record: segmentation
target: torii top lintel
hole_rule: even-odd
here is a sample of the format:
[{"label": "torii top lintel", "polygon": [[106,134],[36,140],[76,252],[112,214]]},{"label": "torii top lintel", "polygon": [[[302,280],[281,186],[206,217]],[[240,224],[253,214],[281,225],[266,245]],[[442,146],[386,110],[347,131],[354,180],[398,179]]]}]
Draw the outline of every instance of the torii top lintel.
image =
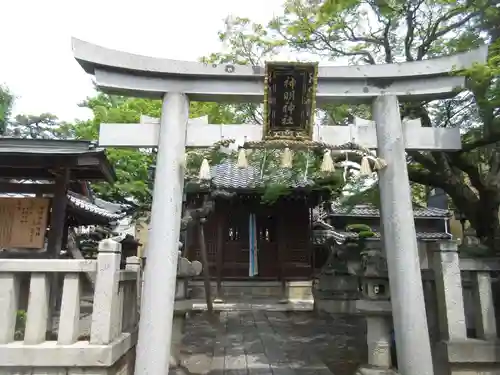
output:
[{"label": "torii top lintel", "polygon": [[[74,57],[86,72],[95,76],[97,86],[104,92],[143,97],[160,97],[167,92],[184,92],[194,101],[262,102],[264,91],[264,68],[259,66],[224,64],[209,64],[150,57],[138,55],[106,48],[73,38],[72,43]],[[428,60],[391,64],[352,66],[319,66],[317,97],[318,104],[333,102],[368,102],[377,96],[385,94],[395,94],[403,100],[435,99],[453,96],[460,89],[464,87],[464,76],[450,75],[451,71],[470,68],[474,63],[485,63],[487,55],[487,45],[469,52]]]}]

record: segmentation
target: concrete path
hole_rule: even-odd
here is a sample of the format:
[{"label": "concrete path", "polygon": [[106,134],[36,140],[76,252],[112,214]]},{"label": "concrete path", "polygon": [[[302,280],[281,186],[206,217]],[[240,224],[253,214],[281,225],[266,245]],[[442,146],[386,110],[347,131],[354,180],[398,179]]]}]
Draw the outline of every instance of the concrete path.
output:
[{"label": "concrete path", "polygon": [[210,318],[207,313],[195,313],[188,317],[182,351],[182,367],[176,370],[177,374],[196,375],[200,374],[221,375],[316,375],[352,375],[359,364],[366,361],[365,320],[357,317],[337,317],[309,312],[298,312],[288,313],[276,311],[269,312],[259,311],[251,311],[229,312],[223,311]]}]

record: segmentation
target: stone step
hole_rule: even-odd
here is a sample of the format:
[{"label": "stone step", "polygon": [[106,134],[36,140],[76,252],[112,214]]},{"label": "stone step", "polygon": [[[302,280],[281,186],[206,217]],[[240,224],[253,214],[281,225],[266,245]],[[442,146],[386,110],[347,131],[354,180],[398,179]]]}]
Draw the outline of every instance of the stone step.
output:
[{"label": "stone step", "polygon": [[[307,312],[314,311],[314,301],[287,301],[284,303],[279,303],[279,301],[267,298],[266,300],[260,300],[256,299],[244,301],[233,301],[229,300],[219,303],[214,303],[213,306],[214,311],[270,311],[293,312]],[[190,300],[190,306],[188,311],[207,311],[207,306],[205,300]]]},{"label": "stone step", "polygon": [[[256,281],[228,281],[222,283],[221,294],[222,299],[247,301],[250,300],[276,299],[300,300],[313,301],[312,281],[289,281],[285,283],[285,294],[282,290],[282,286],[280,282]],[[205,289],[202,281],[192,281],[189,283],[190,293],[190,298],[197,299],[203,299],[205,296]],[[216,298],[216,282],[211,282],[211,289],[213,298]]]}]

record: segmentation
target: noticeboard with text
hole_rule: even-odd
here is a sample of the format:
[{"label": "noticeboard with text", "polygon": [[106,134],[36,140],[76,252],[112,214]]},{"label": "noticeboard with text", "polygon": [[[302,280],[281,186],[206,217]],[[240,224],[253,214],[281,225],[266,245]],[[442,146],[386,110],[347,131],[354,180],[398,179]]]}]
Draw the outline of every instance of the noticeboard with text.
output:
[{"label": "noticeboard with text", "polygon": [[317,63],[286,63],[268,62],[266,66],[265,89],[265,106],[264,139],[286,139],[311,140],[314,117],[315,101],[317,81]]},{"label": "noticeboard with text", "polygon": [[0,248],[18,248],[39,249],[44,247],[50,201],[49,199],[41,198],[0,198]]}]

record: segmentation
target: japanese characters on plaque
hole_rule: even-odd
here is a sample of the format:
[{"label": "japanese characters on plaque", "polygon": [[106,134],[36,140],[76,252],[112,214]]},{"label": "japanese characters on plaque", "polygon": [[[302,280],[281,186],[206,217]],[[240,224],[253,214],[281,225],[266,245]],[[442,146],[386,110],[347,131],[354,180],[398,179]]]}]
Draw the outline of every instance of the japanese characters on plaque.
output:
[{"label": "japanese characters on plaque", "polygon": [[312,136],[313,120],[313,114],[315,101],[317,76],[317,63],[277,63],[271,62],[266,64],[266,77],[265,94],[266,102],[264,139],[277,139],[281,138],[290,139],[294,138],[311,140]]},{"label": "japanese characters on plaque", "polygon": [[36,249],[43,248],[45,239],[45,234],[47,226],[48,215],[50,200],[42,198],[0,198],[0,247],[5,248],[31,248]]}]

